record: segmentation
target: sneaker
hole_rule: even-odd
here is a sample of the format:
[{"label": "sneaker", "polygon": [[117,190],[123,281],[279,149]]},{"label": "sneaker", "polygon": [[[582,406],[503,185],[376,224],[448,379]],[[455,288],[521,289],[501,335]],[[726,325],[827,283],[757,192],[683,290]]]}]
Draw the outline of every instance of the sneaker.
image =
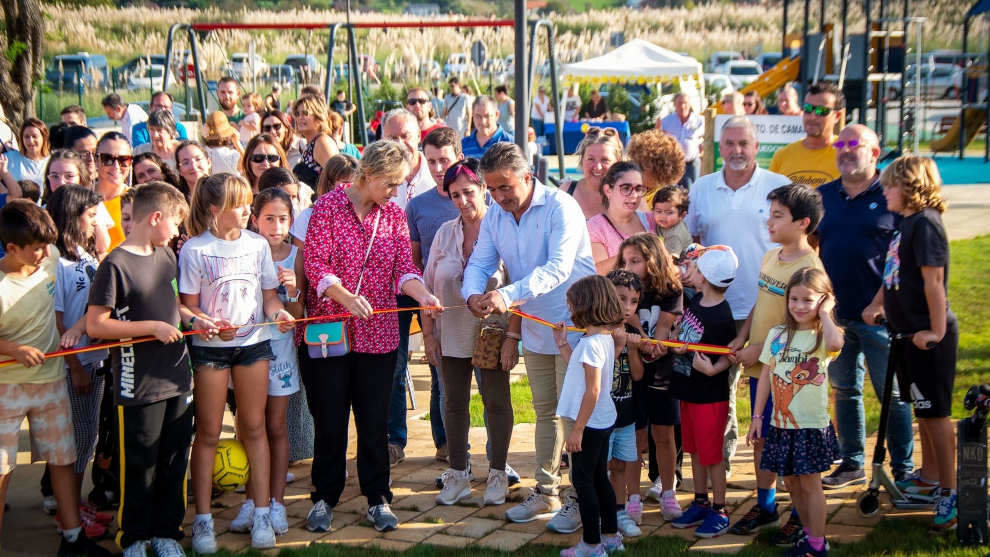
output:
[{"label": "sneaker", "polygon": [[[449,468],[435,479],[436,488],[442,490],[446,484],[448,478],[453,470]],[[468,481],[473,482],[475,478],[474,478],[470,460],[469,460],[467,465]]]},{"label": "sneaker", "polygon": [[449,457],[448,448],[445,446],[436,448],[435,456],[435,460],[443,462],[449,462]]},{"label": "sneaker", "polygon": [[896,485],[901,492],[914,498],[931,501],[935,501],[935,496],[939,487],[939,483],[933,483],[923,480],[918,472],[914,472],[905,476],[901,481],[897,481]]},{"label": "sneaker", "polygon": [[[150,542],[144,540],[133,543],[123,550],[122,557],[147,557],[147,548]],[[184,552],[178,555],[184,556]]]},{"label": "sneaker", "polygon": [[790,548],[795,546],[804,536],[803,529],[803,525],[800,519],[792,512],[787,522],[775,533],[771,539],[771,545]]},{"label": "sneaker", "polygon": [[675,496],[671,495],[662,498],[661,507],[662,515],[666,521],[672,521],[682,516],[683,512],[679,505]]},{"label": "sneaker", "polygon": [[56,500],[54,496],[45,496],[43,498],[41,506],[44,512],[45,512],[49,515],[55,515],[57,510],[57,504]]},{"label": "sneaker", "polygon": [[749,535],[755,533],[768,526],[778,526],[780,517],[775,504],[773,513],[767,511],[758,504],[752,507],[739,521],[730,528],[730,533],[737,535]]},{"label": "sneaker", "polygon": [[318,500],[312,507],[307,516],[305,529],[312,532],[329,532],[331,527],[332,511],[323,500]]},{"label": "sneaker", "polygon": [[581,519],[579,509],[578,500],[575,495],[568,495],[565,499],[560,509],[547,524],[547,529],[562,534],[568,534],[577,531],[581,526]]},{"label": "sneaker", "polygon": [[250,531],[253,525],[255,505],[252,499],[247,499],[241,506],[237,515],[230,524],[229,531],[237,533],[246,533]]},{"label": "sneaker", "polygon": [[273,530],[276,535],[285,535],[288,531],[288,526],[286,509],[284,505],[273,498],[270,503],[270,517]]},{"label": "sneaker", "polygon": [[391,511],[389,504],[383,501],[383,503],[372,507],[367,511],[366,519],[373,524],[375,530],[382,532],[391,531],[396,529],[398,525],[398,519],[395,514]]},{"label": "sneaker", "polygon": [[[286,484],[290,484],[293,483],[296,479],[295,475],[291,471],[287,471],[286,474]],[[345,478],[346,480],[346,475]]]},{"label": "sneaker", "polygon": [[[86,515],[80,514],[80,525],[82,528],[82,532],[91,540],[99,539],[107,535],[107,531],[106,526],[96,521],[92,515]],[[61,519],[57,512],[56,514],[56,526],[58,531],[60,532],[64,529],[61,524]]]},{"label": "sneaker", "polygon": [[523,502],[509,509],[506,513],[506,520],[517,523],[525,523],[530,522],[546,513],[554,512],[561,508],[559,497],[544,495],[536,490],[532,490]]},{"label": "sneaker", "polygon": [[80,512],[91,516],[94,521],[104,525],[109,525],[113,522],[114,518],[113,514],[108,512],[101,512],[92,504],[84,501],[80,505]]},{"label": "sneaker", "polygon": [[712,538],[717,537],[728,532],[730,524],[728,516],[724,508],[719,511],[711,510],[701,525],[695,531],[696,536],[702,538]]},{"label": "sneaker", "polygon": [[629,517],[639,526],[642,522],[642,516],[643,508],[640,496],[637,494],[635,495],[631,495],[625,505],[625,510]]},{"label": "sneaker", "polygon": [[578,544],[570,548],[559,551],[561,557],[600,557],[606,555],[606,551],[602,543],[595,546],[588,546],[582,539]]},{"label": "sneaker", "polygon": [[838,489],[853,485],[866,484],[865,471],[854,464],[843,461],[832,473],[822,478],[822,487],[826,490]]},{"label": "sneaker", "polygon": [[619,533],[612,535],[602,535],[602,546],[607,554],[617,553],[626,551],[622,543],[623,536]]},{"label": "sneaker", "polygon": [[808,539],[804,537],[795,544],[792,549],[784,554],[787,557],[826,557],[830,548],[827,541],[821,551],[817,551],[812,548]]},{"label": "sneaker", "polygon": [[452,469],[448,469],[445,473],[445,478],[444,487],[435,499],[438,504],[447,505],[453,505],[461,500],[471,496],[471,486],[467,471],[459,471]]},{"label": "sneaker", "polygon": [[500,505],[505,503],[506,498],[508,491],[508,474],[504,471],[490,469],[483,500],[483,505]]},{"label": "sneaker", "polygon": [[711,510],[711,506],[707,504],[700,504],[696,502],[692,502],[687,511],[684,511],[681,516],[673,520],[671,523],[674,528],[689,528],[699,526],[705,521]]},{"label": "sneaker", "polygon": [[646,498],[651,499],[659,503],[663,502],[662,501],[663,486],[660,478],[658,477],[653,483],[647,492]]},{"label": "sneaker", "polygon": [[505,468],[505,472],[508,480],[508,486],[510,487],[517,484],[521,482],[521,479],[518,473],[507,463]]},{"label": "sneaker", "polygon": [[405,460],[404,448],[398,445],[394,444],[389,444],[388,447],[390,466],[395,466],[399,464]]},{"label": "sneaker", "polygon": [[217,546],[212,517],[209,519],[198,519],[194,520],[192,528],[193,532],[192,543],[192,549],[194,553],[203,554],[213,554],[217,552]]},{"label": "sneaker", "polygon": [[617,511],[617,523],[619,532],[621,533],[623,537],[637,537],[641,535],[641,530],[634,520],[629,516],[625,510]]},{"label": "sneaker", "polygon": [[63,536],[57,553],[58,557],[111,557],[111,552],[97,544],[86,536],[84,532],[80,532],[75,542],[70,542]]},{"label": "sneaker", "polygon": [[[167,538],[153,538],[150,544],[156,556],[157,557],[185,557],[185,551],[179,543],[175,539]],[[132,544],[132,547],[138,544]],[[138,555],[144,555],[143,551],[142,553]]]},{"label": "sneaker", "polygon": [[265,549],[275,547],[275,533],[271,523],[270,507],[268,513],[255,512],[253,522],[251,529],[251,547],[255,549]]},{"label": "sneaker", "polygon": [[953,491],[950,493],[942,493],[936,498],[934,522],[935,529],[942,530],[954,529],[957,524],[957,493]]}]

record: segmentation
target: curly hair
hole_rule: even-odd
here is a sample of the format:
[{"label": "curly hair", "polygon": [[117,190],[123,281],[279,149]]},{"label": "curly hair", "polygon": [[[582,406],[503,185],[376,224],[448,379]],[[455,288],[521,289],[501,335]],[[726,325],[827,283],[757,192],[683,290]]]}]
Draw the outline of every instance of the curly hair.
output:
[{"label": "curly hair", "polygon": [[626,263],[622,254],[626,247],[633,247],[640,252],[646,263],[646,275],[643,279],[643,289],[647,292],[654,292],[660,295],[673,295],[682,293],[682,286],[678,271],[671,255],[666,248],[662,240],[655,234],[645,232],[632,235],[625,239],[620,246],[616,268],[622,269]]},{"label": "curly hair", "polygon": [[635,161],[644,170],[644,180],[651,193],[664,186],[678,183],[683,175],[685,168],[684,154],[680,145],[674,137],[660,130],[653,129],[634,135],[631,139],[626,152],[629,159]]},{"label": "curly hair", "polygon": [[942,181],[935,162],[931,158],[914,155],[903,155],[895,160],[883,170],[880,176],[880,182],[885,187],[900,187],[904,193],[906,210],[919,211],[926,208],[932,208],[943,214],[947,208],[947,203],[941,193]]}]

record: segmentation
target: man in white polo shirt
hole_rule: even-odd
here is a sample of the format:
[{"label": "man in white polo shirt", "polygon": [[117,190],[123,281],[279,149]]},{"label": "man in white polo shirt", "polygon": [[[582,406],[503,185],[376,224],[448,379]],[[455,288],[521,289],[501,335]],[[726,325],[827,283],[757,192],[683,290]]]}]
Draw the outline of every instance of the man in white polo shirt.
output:
[{"label": "man in white polo shirt", "polygon": [[[725,294],[738,328],[748,316],[757,299],[760,264],[765,253],[776,245],[770,241],[766,224],[770,206],[767,196],[774,188],[791,183],[787,177],[759,168],[756,161],[759,144],[755,128],[746,116],[732,116],[723,126],[719,145],[724,164],[720,171],[700,177],[692,186],[689,195],[690,202],[687,223],[694,240],[704,245],[724,244],[732,247],[739,260],[739,267],[735,279]],[[727,470],[738,440],[738,426],[735,409],[735,395],[740,369],[735,365],[730,371],[730,413],[724,452]]]}]

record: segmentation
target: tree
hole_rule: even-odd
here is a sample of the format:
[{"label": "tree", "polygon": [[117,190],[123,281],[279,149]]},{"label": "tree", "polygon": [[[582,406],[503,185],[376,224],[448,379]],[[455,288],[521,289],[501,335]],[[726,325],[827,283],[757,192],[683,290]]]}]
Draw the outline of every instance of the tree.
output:
[{"label": "tree", "polygon": [[0,3],[3,13],[4,30],[0,35],[0,48],[3,54],[0,58],[0,106],[13,128],[18,130],[23,120],[34,115],[34,83],[42,77],[44,38],[44,24],[39,4],[36,0],[4,0]]}]

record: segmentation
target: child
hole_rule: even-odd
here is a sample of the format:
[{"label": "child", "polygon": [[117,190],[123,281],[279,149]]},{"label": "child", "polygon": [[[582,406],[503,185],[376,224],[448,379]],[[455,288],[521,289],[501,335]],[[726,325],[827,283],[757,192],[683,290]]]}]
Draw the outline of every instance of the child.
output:
[{"label": "child", "polygon": [[[787,315],[786,284],[797,270],[807,267],[824,270],[824,266],[808,241],[808,236],[814,232],[824,213],[821,196],[813,189],[805,185],[789,184],[771,191],[767,198],[770,202],[770,212],[767,224],[770,240],[781,245],[765,253],[761,264],[757,298],[753,309],[729,347],[737,352],[730,360],[745,366],[744,372],[749,378],[751,415],[763,415],[762,432],[768,430],[773,409],[772,402],[769,398],[765,408],[754,406],[758,379],[762,372],[759,356],[770,328],[784,322]],[[754,468],[756,472],[758,495],[757,504],[732,527],[731,534],[747,535],[780,522],[775,497],[775,475],[770,470],[761,470],[760,461],[763,448],[763,438],[753,440]],[[795,506],[787,523],[775,537],[774,545],[792,545],[802,533],[802,524]]]},{"label": "child", "polygon": [[[273,167],[264,171],[258,179],[258,192],[273,188],[277,188],[288,194],[292,204],[292,213],[293,217],[297,216],[300,210],[304,207],[304,199],[306,196],[302,190],[303,185],[308,190],[310,197],[312,194],[312,189],[299,182],[291,171],[287,169],[279,167]],[[311,205],[311,201],[309,201],[309,205],[305,205],[307,207]]]},{"label": "child", "polygon": [[238,124],[241,144],[245,145],[255,136],[260,132],[261,118],[260,114],[263,110],[263,102],[261,97],[255,92],[246,93],[241,96],[241,104],[244,112],[244,116]]},{"label": "child", "polygon": [[950,417],[959,332],[957,319],[947,303],[947,286],[949,247],[941,216],[947,206],[940,193],[941,179],[932,159],[916,156],[902,156],[886,168],[880,177],[889,210],[904,216],[890,244],[883,276],[883,285],[872,304],[864,310],[864,321],[871,324],[884,314],[894,332],[912,335],[910,340],[896,341],[891,348],[891,357],[899,357],[898,380],[901,385],[911,385],[904,392],[910,393],[921,436],[923,465],[920,471],[899,482],[898,487],[912,494],[933,497],[936,503],[934,522],[937,529],[955,528],[956,517],[955,435]]},{"label": "child", "polygon": [[747,441],[765,438],[760,468],[785,477],[793,501],[805,523],[804,536],[795,545],[791,555],[822,557],[829,553],[825,539],[826,504],[820,473],[829,470],[833,461],[839,454],[838,443],[828,413],[827,373],[828,363],[843,347],[843,333],[832,317],[835,301],[831,283],[822,269],[804,268],[794,273],[786,286],[787,314],[786,323],[772,328],[764,341],[760,359],[763,364],[756,397],[756,408],[763,408],[772,391],[773,401],[773,419],[767,431],[763,431],[764,416],[753,415]]},{"label": "child", "polygon": [[41,192],[39,185],[35,182],[30,180],[22,180],[17,183],[21,189],[21,193],[22,197],[35,203],[39,203]]},{"label": "child", "polygon": [[[729,519],[725,508],[726,480],[723,444],[729,409],[729,358],[722,356],[711,357],[700,352],[687,356],[685,346],[672,349],[676,354],[667,361],[671,374],[671,389],[680,401],[681,428],[684,451],[691,454],[695,498],[689,508],[671,523],[676,528],[696,527],[695,535],[702,538],[717,537],[729,529]],[[725,346],[736,334],[732,312],[723,294],[735,277],[739,262],[731,248],[719,245],[696,251],[698,258],[687,262],[686,281],[698,291],[685,310],[679,326],[678,340],[688,343],[701,343]],[[712,488],[712,502],[708,497],[709,480]]]},{"label": "child", "polygon": [[624,550],[618,530],[615,508],[616,498],[608,477],[607,462],[610,433],[616,420],[616,409],[609,394],[617,344],[625,345],[624,330],[613,337],[608,334],[624,323],[623,311],[612,283],[604,277],[593,275],[578,280],[567,290],[566,299],[575,326],[587,329],[572,351],[567,342],[567,330],[562,322],[554,328],[554,339],[568,363],[556,412],[560,417],[573,422],[564,447],[571,454],[570,475],[577,496],[583,527],[583,540],[575,546],[561,551],[561,557],[591,557]]},{"label": "child", "polygon": [[130,235],[133,225],[133,213],[132,209],[133,195],[132,190],[129,190],[121,195],[120,207],[121,205],[121,224],[125,237]]},{"label": "child", "polygon": [[[85,319],[91,280],[98,266],[95,237],[99,207],[103,199],[93,191],[77,185],[64,185],[49,196],[48,209],[58,232],[56,246],[60,253],[54,302],[56,326],[62,335],[62,344],[69,347],[89,346],[91,340],[86,336]],[[76,446],[76,456],[74,484],[77,495],[81,489],[86,468],[95,451],[99,413],[104,390],[104,362],[108,356],[107,349],[65,356],[65,368]],[[103,537],[112,518],[109,514],[97,513],[89,505],[84,505],[82,517],[87,536],[94,538]]]},{"label": "child", "polygon": [[[680,425],[680,405],[670,394],[670,378],[661,361],[664,353],[658,344],[642,345],[640,349],[644,362],[644,379],[633,383],[633,399],[637,409],[637,449],[640,455],[649,448],[650,464],[649,476],[654,483],[646,495],[660,503],[665,520],[672,520],[682,513],[674,495],[679,466],[679,447],[677,431]],[[671,330],[683,307],[682,285],[675,266],[662,241],[654,234],[642,233],[628,237],[620,246],[617,267],[635,273],[644,286],[635,322],[643,333],[656,340],[670,339]],[[627,513],[635,518],[641,515],[641,505],[637,499],[627,506]],[[639,484],[640,471],[627,466],[627,482]],[[646,435],[650,424],[650,436]]]},{"label": "child", "polygon": [[191,326],[196,329],[200,320],[215,323],[221,330],[217,339],[194,338],[190,351],[195,376],[196,432],[191,462],[191,471],[197,512],[193,527],[193,550],[199,553],[215,553],[217,548],[210,507],[213,461],[221,429],[228,382],[232,378],[237,406],[238,435],[244,445],[252,472],[248,481],[254,503],[250,544],[255,548],[274,548],[275,538],[273,527],[285,521],[282,504],[270,505],[270,462],[265,419],[270,360],[274,360],[270,342],[271,328],[251,326],[262,321],[280,321],[279,332],[292,329],[292,316],[286,311],[276,292],[279,283],[268,242],[260,236],[245,229],[250,215],[251,189],[241,177],[227,173],[219,173],[201,181],[195,191],[187,225],[191,237],[180,250],[180,298],[194,314]]},{"label": "child", "polygon": [[18,199],[8,202],[0,211],[0,239],[6,252],[0,263],[0,356],[17,360],[17,364],[0,368],[0,480],[0,527],[2,523],[6,493],[17,459],[19,430],[23,419],[28,418],[33,460],[46,460],[50,466],[54,494],[60,514],[62,533],[59,555],[85,556],[89,555],[110,556],[109,552],[91,541],[81,529],[78,489],[75,485],[73,466],[76,456],[63,358],[45,358],[45,353],[56,351],[60,343],[55,318],[54,301],[60,252],[52,244],[58,239],[55,225],[47,213],[31,201]]},{"label": "child", "polygon": [[[609,466],[611,483],[617,498],[617,518],[618,528],[624,537],[635,537],[642,534],[637,522],[641,519],[642,509],[639,492],[640,462],[636,439],[635,412],[632,390],[632,381],[642,381],[644,369],[639,350],[640,342],[640,330],[636,313],[642,291],[642,283],[633,272],[621,270],[613,270],[607,276],[615,288],[625,320],[626,343],[616,358],[613,368],[611,395],[617,414],[616,422],[609,441]],[[638,516],[631,516],[626,508],[631,503],[638,506]],[[632,468],[635,473],[630,473],[628,468]],[[630,321],[637,322],[634,326]]]},{"label": "child", "polygon": [[688,213],[689,201],[687,190],[678,185],[669,185],[660,189],[653,198],[653,207],[654,217],[657,223],[656,233],[662,238],[666,248],[675,258],[679,258],[684,249],[692,242],[692,238],[684,219]]},{"label": "child", "polygon": [[[289,444],[286,420],[289,396],[300,390],[300,378],[297,366],[297,354],[292,331],[272,333],[271,346],[275,358],[270,364],[269,370],[267,407],[265,415],[270,456],[270,479],[272,527],[276,534],[287,533],[288,525],[284,513],[284,496],[289,458]],[[278,296],[294,316],[302,315],[302,305],[295,278],[295,260],[299,250],[287,242],[291,219],[292,204],[288,194],[277,188],[270,188],[260,192],[255,198],[252,209],[252,221],[261,236],[267,240],[279,283]],[[250,488],[248,498],[231,524],[231,531],[246,532],[250,530],[255,506]]]}]

